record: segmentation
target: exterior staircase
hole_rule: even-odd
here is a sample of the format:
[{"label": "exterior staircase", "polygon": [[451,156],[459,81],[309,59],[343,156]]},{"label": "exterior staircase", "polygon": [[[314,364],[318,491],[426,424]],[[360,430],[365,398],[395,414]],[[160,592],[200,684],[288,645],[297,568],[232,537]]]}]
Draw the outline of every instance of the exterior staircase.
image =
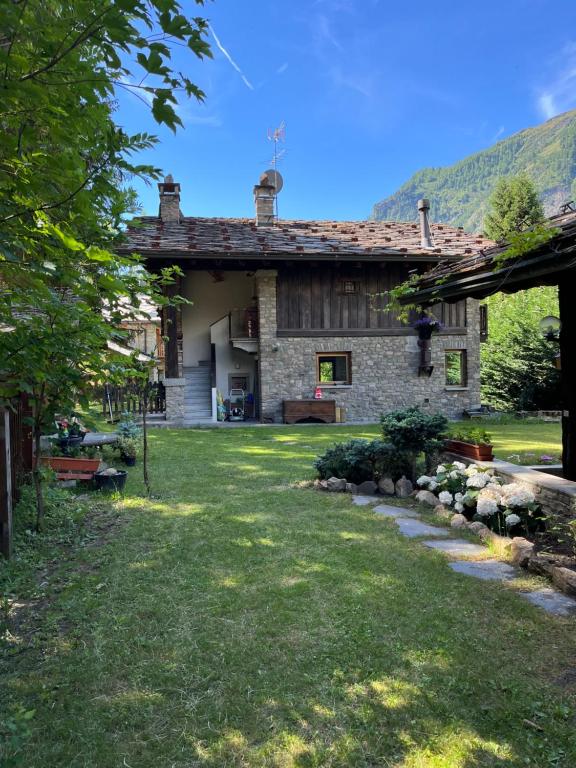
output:
[{"label": "exterior staircase", "polygon": [[212,419],[212,413],[210,364],[209,361],[200,361],[198,366],[184,367],[183,372],[186,383],[184,390],[184,422],[188,424],[203,423],[209,423]]}]

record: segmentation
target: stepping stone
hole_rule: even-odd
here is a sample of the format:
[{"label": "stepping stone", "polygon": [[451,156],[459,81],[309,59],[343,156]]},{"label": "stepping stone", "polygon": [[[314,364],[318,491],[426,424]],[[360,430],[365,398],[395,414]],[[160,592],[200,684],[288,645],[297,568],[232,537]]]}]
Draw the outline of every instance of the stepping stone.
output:
[{"label": "stepping stone", "polygon": [[506,563],[495,560],[486,560],[478,562],[450,562],[449,565],[453,571],[478,578],[482,580],[487,580],[508,581],[514,579],[516,575],[515,569]]},{"label": "stepping stone", "polygon": [[365,506],[374,503],[378,502],[378,497],[357,495],[352,495],[352,501],[354,505],[361,506]]},{"label": "stepping stone", "polygon": [[396,521],[402,535],[410,538],[414,538],[422,536],[426,536],[449,537],[449,532],[445,529],[439,528],[419,521],[414,519],[397,518]]},{"label": "stepping stone", "polygon": [[486,548],[481,545],[458,539],[451,539],[444,541],[423,541],[422,544],[427,547],[438,550],[455,557],[482,554],[486,552]]},{"label": "stepping stone", "polygon": [[528,601],[541,608],[548,613],[555,615],[566,616],[576,614],[576,599],[555,590],[549,587],[545,587],[531,592],[524,592],[520,593]]},{"label": "stepping stone", "polygon": [[420,514],[414,510],[382,504],[381,504],[373,508],[374,513],[380,516],[397,519],[398,518],[420,518]]}]

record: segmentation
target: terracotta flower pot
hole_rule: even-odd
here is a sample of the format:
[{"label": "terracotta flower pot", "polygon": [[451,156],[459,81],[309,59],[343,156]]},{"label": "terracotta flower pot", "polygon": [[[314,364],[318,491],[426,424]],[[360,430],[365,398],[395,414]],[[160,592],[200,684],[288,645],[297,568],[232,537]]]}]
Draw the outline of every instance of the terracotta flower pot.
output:
[{"label": "terracotta flower pot", "polygon": [[493,447],[489,444],[475,444],[457,440],[447,439],[444,444],[445,450],[473,459],[483,461],[493,461]]}]

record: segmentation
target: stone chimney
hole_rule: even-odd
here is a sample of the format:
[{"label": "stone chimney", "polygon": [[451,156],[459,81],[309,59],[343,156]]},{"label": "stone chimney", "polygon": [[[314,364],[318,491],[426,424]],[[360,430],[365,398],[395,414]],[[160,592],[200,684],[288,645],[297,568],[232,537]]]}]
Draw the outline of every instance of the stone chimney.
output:
[{"label": "stone chimney", "polygon": [[433,248],[433,245],[429,221],[429,216],[430,204],[428,199],[421,199],[417,202],[420,220],[421,247],[425,248]]},{"label": "stone chimney", "polygon": [[269,183],[266,174],[262,174],[259,184],[255,185],[254,190],[254,195],[256,210],[256,222],[257,226],[270,226],[274,224],[275,218],[274,212],[275,192],[275,187]]},{"label": "stone chimney", "polygon": [[159,214],[160,219],[164,222],[180,222],[182,215],[180,211],[180,184],[174,182],[172,175],[170,174],[165,177],[164,182],[158,183],[159,195],[160,199]]}]

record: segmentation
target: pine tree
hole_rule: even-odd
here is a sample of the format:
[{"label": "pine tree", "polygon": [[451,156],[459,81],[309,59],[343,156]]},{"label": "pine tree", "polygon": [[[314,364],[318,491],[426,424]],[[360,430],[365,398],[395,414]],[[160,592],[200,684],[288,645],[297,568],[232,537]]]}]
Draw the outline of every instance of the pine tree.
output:
[{"label": "pine tree", "polygon": [[489,201],[490,209],[484,220],[484,230],[487,237],[498,242],[505,241],[514,232],[522,231],[543,221],[544,217],[543,207],[533,182],[525,173],[516,176],[504,177],[499,180]]}]

